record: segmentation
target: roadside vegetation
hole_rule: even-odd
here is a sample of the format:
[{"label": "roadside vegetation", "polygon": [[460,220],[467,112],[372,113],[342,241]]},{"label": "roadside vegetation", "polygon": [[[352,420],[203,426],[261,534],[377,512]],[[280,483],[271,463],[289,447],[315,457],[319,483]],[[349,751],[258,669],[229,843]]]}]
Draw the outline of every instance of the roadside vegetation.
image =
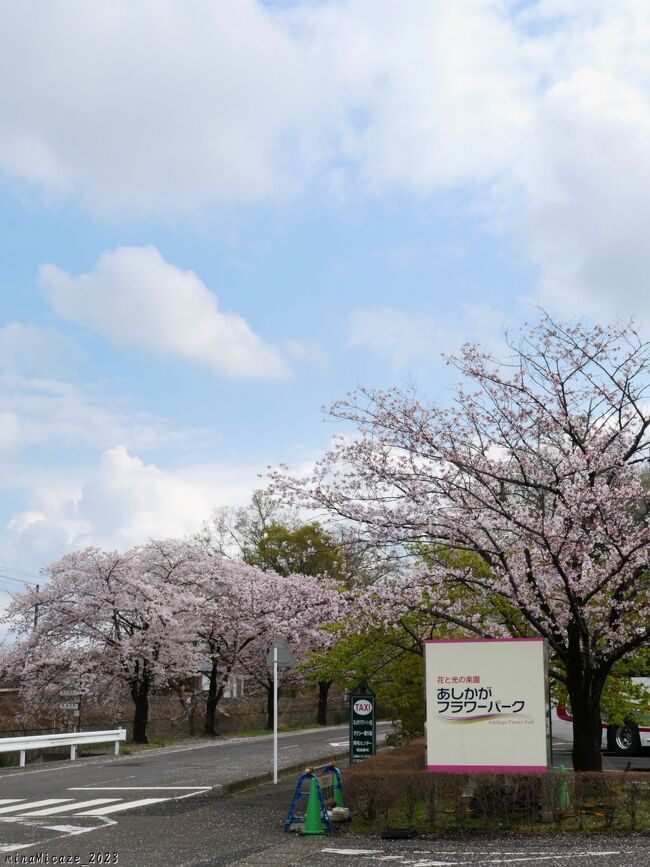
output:
[{"label": "roadside vegetation", "polygon": [[507,833],[538,835],[576,832],[592,834],[605,833],[650,833],[650,782],[644,773],[621,772],[574,773],[554,770],[546,774],[431,774],[424,769],[424,740],[417,740],[352,767],[344,776],[345,803],[353,810],[350,832],[373,835],[393,829],[436,835],[450,835]]}]

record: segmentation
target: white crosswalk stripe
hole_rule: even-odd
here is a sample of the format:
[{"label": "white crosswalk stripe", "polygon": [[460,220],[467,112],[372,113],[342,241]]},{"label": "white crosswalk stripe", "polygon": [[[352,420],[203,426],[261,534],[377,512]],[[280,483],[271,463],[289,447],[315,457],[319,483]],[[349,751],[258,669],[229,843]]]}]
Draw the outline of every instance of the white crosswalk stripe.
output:
[{"label": "white crosswalk stripe", "polygon": [[[146,789],[125,787],[112,789],[96,787],[94,791],[89,786],[90,790],[82,788],[73,789],[69,791],[82,791],[93,799],[78,800],[73,798],[54,798],[34,800],[22,799],[0,799],[0,822],[18,822],[22,820],[61,816],[65,818],[84,817],[99,817],[119,813],[137,808],[167,801],[178,800],[202,794],[209,790],[208,787],[147,787],[153,789],[166,790],[169,794],[158,793],[153,797],[142,797],[132,800],[122,794],[128,791],[133,795],[137,792],[144,794]],[[108,796],[103,797],[91,797],[100,791]]]},{"label": "white crosswalk stripe", "polygon": [[13,813],[21,812],[26,809],[42,807],[58,804],[71,801],[73,799],[67,799],[56,798],[52,799],[46,799],[29,803],[24,802],[16,804],[12,806],[0,807],[0,816]]},{"label": "white crosswalk stripe", "polygon": [[24,807],[20,814],[21,817],[33,817],[57,815],[66,812],[112,803],[121,799],[113,798],[100,798],[87,801],[69,803],[62,805],[49,807],[27,812],[28,807]]},{"label": "white crosswalk stripe", "polygon": [[121,803],[82,812],[74,814],[77,816],[102,816],[151,804],[171,800],[170,798],[146,798],[139,800]]}]

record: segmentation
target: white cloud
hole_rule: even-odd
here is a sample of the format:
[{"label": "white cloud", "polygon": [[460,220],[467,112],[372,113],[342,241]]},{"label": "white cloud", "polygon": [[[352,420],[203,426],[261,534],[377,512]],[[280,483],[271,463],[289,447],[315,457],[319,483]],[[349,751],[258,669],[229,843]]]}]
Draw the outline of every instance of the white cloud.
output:
[{"label": "white cloud", "polygon": [[81,353],[74,343],[56,330],[14,321],[0,328],[0,371],[27,369],[36,369],[42,372],[49,369],[57,369],[68,362],[79,359]]},{"label": "white cloud", "polygon": [[47,9],[32,0],[4,9],[0,51],[0,99],[3,117],[0,138],[0,164],[6,173],[33,182],[53,194],[78,193],[94,207],[141,210],[184,210],[216,200],[245,200],[292,188],[291,157],[283,138],[298,104],[309,104],[309,86],[301,74],[295,42],[265,7],[251,0],[231,0],[217,4],[203,0],[187,5],[170,0],[136,3],[114,0],[109,4],[89,4],[81,0],[67,0]]},{"label": "white cloud", "polygon": [[43,291],[57,313],[63,318],[93,328],[117,344],[142,346],[149,350],[208,365],[220,373],[235,377],[277,378],[287,376],[288,370],[278,351],[261,340],[238,313],[220,311],[217,299],[194,272],[182,270],[167,262],[154,246],[122,247],[101,254],[94,271],[74,277],[51,264],[40,266],[40,280]]},{"label": "white cloud", "polygon": [[532,257],[544,268],[540,287],[541,301],[570,314],[590,313],[600,316],[639,314],[650,317],[650,293],[648,287],[650,252],[647,242],[647,227],[650,221],[650,96],[595,68],[582,68],[569,79],[551,88],[540,105],[535,142],[524,179],[527,193],[523,229]]},{"label": "white cloud", "polygon": [[362,182],[377,193],[394,186],[420,194],[470,181],[484,183],[507,168],[520,149],[528,120],[535,79],[526,62],[526,42],[504,11],[503,3],[478,0],[450,3],[433,3],[423,0],[406,4],[392,0],[352,0],[342,4],[321,4],[316,11],[302,11],[302,19],[310,19],[314,58],[325,74],[320,84],[325,94],[323,101],[335,100],[339,106],[337,155],[349,161]]},{"label": "white cloud", "polygon": [[542,297],[564,311],[650,312],[643,283],[650,261],[644,230],[650,198],[648,133],[650,110],[650,5],[644,0],[541,0],[526,4],[496,0],[461,0],[438,4],[427,0],[351,0],[266,4],[259,0],[114,2],[103,4],[66,0],[46,9],[34,0],[5,8],[0,39],[0,171],[50,195],[72,196],[99,211],[174,215],[223,203],[243,203],[289,197],[317,188],[342,200],[353,193],[383,195],[393,190],[426,195],[443,188],[482,198],[487,220],[517,234],[542,271]]},{"label": "white cloud", "polygon": [[13,412],[2,412],[0,415],[0,453],[5,450],[10,450],[16,447],[21,441],[21,427],[19,417]]},{"label": "white cloud", "polygon": [[500,215],[506,210],[505,228],[515,228],[541,272],[538,301],[564,315],[586,314],[600,318],[635,315],[641,321],[650,319],[650,295],[646,287],[650,258],[645,229],[650,215],[650,52],[650,6],[643,0],[577,0],[569,4],[556,0],[542,0],[523,11],[522,20],[529,18],[536,48],[539,84],[533,101],[526,146],[496,189],[493,204]]},{"label": "white cloud", "polygon": [[197,434],[191,431],[174,431],[166,421],[149,413],[135,412],[106,395],[94,392],[90,386],[84,388],[65,381],[43,377],[28,377],[16,374],[0,375],[0,405],[4,408],[0,418],[0,450],[46,444],[79,449],[85,447],[104,448],[116,442],[125,442],[134,448],[150,448],[181,440]]},{"label": "white cloud", "polygon": [[260,483],[257,466],[215,463],[170,470],[146,463],[122,446],[105,450],[98,466],[87,470],[84,478],[72,484],[62,477],[32,491],[29,508],[13,516],[7,524],[11,539],[3,539],[5,561],[9,557],[8,546],[23,553],[22,563],[31,562],[34,557],[49,558],[61,556],[62,551],[52,551],[52,544],[69,549],[94,544],[122,549],[154,537],[180,537],[197,531],[214,508],[220,505],[243,505]]},{"label": "white cloud", "polygon": [[316,365],[322,368],[326,366],[328,358],[326,353],[322,345],[316,341],[309,341],[290,339],[283,343],[283,350],[287,357],[300,364],[308,363]]},{"label": "white cloud", "polygon": [[503,348],[502,336],[507,317],[488,305],[475,306],[463,305],[464,319],[462,323],[451,325],[441,317],[420,312],[412,313],[397,309],[385,307],[358,309],[351,312],[347,324],[348,346],[362,348],[388,360],[397,368],[414,361],[440,362],[443,355],[454,354],[467,339],[468,332],[485,347],[497,351]]},{"label": "white cloud", "polygon": [[416,189],[471,179],[487,180],[508,163],[526,119],[526,95],[531,82],[522,58],[522,40],[498,1],[458,0],[453,5],[414,0],[407,5],[395,0],[353,0],[328,4],[301,2],[272,6],[256,0],[196,0],[191,5],[168,0],[138,3],[113,0],[109,6],[69,0],[47,10],[33,0],[5,9],[0,44],[0,170],[55,195],[76,195],[98,210],[177,213],[220,202],[247,202],[294,194],[320,178],[327,188],[345,185],[348,169],[371,189],[394,183]]},{"label": "white cloud", "polygon": [[442,353],[450,349],[448,335],[433,317],[409,313],[393,308],[382,307],[369,309],[355,309],[349,316],[347,325],[349,346],[367,349],[381,357],[386,358],[397,367],[404,365],[409,359],[440,360]]}]

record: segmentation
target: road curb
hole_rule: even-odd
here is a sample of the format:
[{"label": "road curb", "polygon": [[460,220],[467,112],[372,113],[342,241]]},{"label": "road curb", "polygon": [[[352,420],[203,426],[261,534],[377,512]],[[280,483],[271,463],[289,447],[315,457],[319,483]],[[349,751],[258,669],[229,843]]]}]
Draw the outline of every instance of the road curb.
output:
[{"label": "road curb", "polygon": [[[248,789],[257,787],[273,780],[273,773],[270,771],[253,775],[226,783],[214,785],[211,790],[211,794],[218,798],[227,796]],[[331,753],[325,756],[309,760],[309,762],[304,761],[278,769],[278,778],[283,779],[304,772],[307,767],[313,767],[328,764],[332,762],[339,763],[339,759],[347,755],[347,751],[337,755]]]}]

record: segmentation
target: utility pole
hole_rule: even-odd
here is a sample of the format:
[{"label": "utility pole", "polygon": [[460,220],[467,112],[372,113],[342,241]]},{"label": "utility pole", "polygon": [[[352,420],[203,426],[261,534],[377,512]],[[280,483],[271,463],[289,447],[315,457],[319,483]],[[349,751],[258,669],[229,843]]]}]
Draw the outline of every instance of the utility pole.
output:
[{"label": "utility pole", "polygon": [[[33,626],[35,630],[38,622],[39,608],[39,603],[35,601],[34,610],[34,621]],[[38,595],[40,590],[40,585],[36,583],[35,588],[36,595]]]}]

